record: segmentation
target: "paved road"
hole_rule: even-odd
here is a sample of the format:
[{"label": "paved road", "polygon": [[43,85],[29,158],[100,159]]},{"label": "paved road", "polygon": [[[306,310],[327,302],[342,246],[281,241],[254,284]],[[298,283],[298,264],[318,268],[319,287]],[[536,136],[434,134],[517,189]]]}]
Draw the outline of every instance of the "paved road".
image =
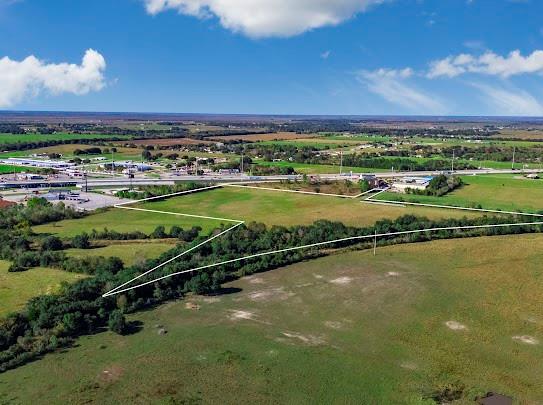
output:
[{"label": "paved road", "polygon": [[[129,179],[125,177],[101,178],[89,178],[87,183],[89,188],[96,187],[122,187],[132,185],[170,185],[180,181],[214,182],[218,183],[233,182],[262,181],[299,180],[303,177],[299,175],[250,176],[232,175],[221,176],[217,175],[196,176],[192,175],[186,175],[184,176],[163,176],[159,179],[145,178],[139,178]],[[0,182],[0,187],[50,187],[73,186],[83,186],[86,180],[80,179],[60,179],[58,180],[17,180]],[[543,171],[537,169],[514,170],[496,169],[478,169],[476,170],[463,170],[455,171],[454,174],[459,175],[506,174],[515,174],[540,173]],[[362,174],[373,175],[380,178],[392,178],[414,176],[427,176],[436,175],[443,172],[439,171],[396,172],[387,171],[378,173],[353,173],[353,178],[357,178]],[[323,174],[315,175],[322,179],[335,180],[351,178],[350,173],[345,175],[333,174]]]}]

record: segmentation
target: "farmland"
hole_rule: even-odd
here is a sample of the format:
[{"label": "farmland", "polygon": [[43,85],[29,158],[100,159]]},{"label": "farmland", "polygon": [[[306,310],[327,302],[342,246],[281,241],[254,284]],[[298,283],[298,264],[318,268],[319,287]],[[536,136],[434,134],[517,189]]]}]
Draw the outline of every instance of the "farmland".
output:
[{"label": "farmland", "polygon": [[8,272],[10,263],[6,261],[0,260],[0,318],[11,312],[21,309],[29,299],[38,295],[51,294],[56,292],[62,282],[70,282],[80,279],[82,276],[78,274],[65,272],[60,270],[47,268],[36,268],[23,272]]},{"label": "farmland", "polygon": [[43,134],[14,134],[0,133],[0,145],[13,144],[17,143],[32,142],[61,141],[68,141],[84,139],[95,140],[117,138],[131,139],[131,136],[121,135],[93,134],[79,134],[67,133]]},{"label": "farmland", "polygon": [[[240,398],[253,403],[330,403],[341,397],[347,403],[435,403],[424,399],[449,387],[457,388],[464,402],[470,403],[476,395],[497,391],[512,396],[520,403],[537,403],[543,394],[538,378],[543,372],[543,365],[537,360],[542,354],[543,327],[539,309],[543,304],[543,290],[540,283],[543,240],[540,234],[441,241],[378,248],[376,257],[366,251],[345,253],[298,264],[239,280],[225,286],[235,293],[212,297],[189,297],[131,317],[144,325],[139,333],[122,337],[110,332],[80,339],[76,348],[52,354],[3,375],[0,391],[5,399],[13,403],[46,402],[50,403],[95,401],[103,403],[133,402],[192,403],[239,403]],[[167,330],[166,334],[157,333],[157,325]]]},{"label": "farmland", "polygon": [[462,176],[465,185],[442,197],[437,197],[388,193],[379,194],[375,200],[392,200],[456,206],[472,208],[480,206],[485,209],[533,212],[537,212],[543,210],[543,180],[529,180],[519,176],[509,175],[491,175],[486,176]]}]

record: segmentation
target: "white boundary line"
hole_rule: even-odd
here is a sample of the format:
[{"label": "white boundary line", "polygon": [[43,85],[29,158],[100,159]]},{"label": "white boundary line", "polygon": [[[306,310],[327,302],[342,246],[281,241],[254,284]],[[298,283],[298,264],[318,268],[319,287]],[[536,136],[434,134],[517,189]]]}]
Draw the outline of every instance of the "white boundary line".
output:
[{"label": "white boundary line", "polygon": [[[174,276],[258,257],[336,243],[345,241],[365,239],[388,236],[393,236],[445,230],[462,230],[505,227],[511,226],[543,225],[543,221],[518,223],[482,225],[430,228],[406,231],[357,236],[310,244],[254,254],[173,273],[130,287],[122,288],[148,274],[166,265],[192,251],[223,235],[244,223],[244,221],[232,219],[227,219],[196,215],[129,207],[124,206],[126,205],[181,195],[228,186],[266,190],[267,188],[255,187],[226,183],[224,184],[148,198],[123,203],[113,206],[117,208],[135,210],[198,218],[234,222],[233,226],[208,239],[172,258],[152,268],[124,283],[114,288],[102,295],[104,297],[112,296],[144,286]],[[313,194],[325,196],[333,196],[347,198],[354,198],[379,190],[375,195],[366,198],[362,202],[374,204],[384,204],[396,206],[414,205],[437,208],[458,209],[474,211],[538,217],[543,217],[541,214],[537,214],[459,207],[391,201],[372,201],[371,199],[388,189],[373,189],[354,197],[322,193],[316,193],[290,190],[270,189],[272,191],[295,192],[306,194]]]}]

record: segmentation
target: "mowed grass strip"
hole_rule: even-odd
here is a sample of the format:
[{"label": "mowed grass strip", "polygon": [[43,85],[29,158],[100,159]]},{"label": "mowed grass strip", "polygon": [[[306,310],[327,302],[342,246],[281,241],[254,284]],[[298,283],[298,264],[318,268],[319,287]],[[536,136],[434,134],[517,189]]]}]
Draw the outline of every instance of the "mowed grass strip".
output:
[{"label": "mowed grass strip", "polygon": [[460,217],[467,215],[478,215],[469,213],[448,210],[410,207],[405,208],[362,203],[357,199],[347,199],[336,197],[310,195],[276,191],[248,189],[233,187],[225,187],[220,189],[194,194],[171,198],[162,201],[142,203],[139,207],[148,209],[168,211],[235,219],[246,221],[262,222],[268,225],[282,225],[286,226],[310,224],[317,220],[324,219],[343,222],[348,225],[357,226],[366,226],[374,224],[378,220],[386,218],[392,219],[407,214],[415,214],[431,218]]},{"label": "mowed grass strip", "polygon": [[441,197],[424,196],[386,192],[378,195],[375,200],[400,200],[423,203],[464,207],[475,207],[480,206],[485,209],[530,212],[537,212],[543,210],[543,180],[528,180],[519,175],[483,175],[481,176],[467,176],[461,177],[466,185]]},{"label": "mowed grass strip", "polygon": [[58,289],[62,281],[71,282],[75,281],[85,276],[56,269],[46,268],[34,268],[24,272],[9,273],[8,270],[10,263],[6,261],[0,260],[0,318],[12,312],[22,309],[28,300],[35,296],[55,293]]},{"label": "mowed grass strip", "polygon": [[[539,377],[543,372],[543,318],[540,311],[543,301],[541,262],[543,258],[543,235],[519,235],[449,240],[378,248],[376,257],[371,251],[351,252],[301,263],[245,278],[225,285],[234,293],[216,297],[189,297],[131,317],[143,323],[143,330],[133,335],[122,337],[109,332],[79,339],[77,347],[47,356],[43,359],[3,374],[0,391],[5,399],[14,403],[81,403],[89,401],[104,403],[132,402],[275,403],[334,403],[340,397],[344,403],[423,403],[423,395],[447,384],[465,387],[465,402],[470,404],[476,395],[494,391],[512,396],[517,403],[538,403],[543,396]],[[537,344],[526,343],[529,336]],[[158,334],[163,327],[168,333]]]},{"label": "mowed grass strip", "polygon": [[106,257],[119,257],[127,267],[139,263],[143,263],[145,260],[159,257],[163,253],[174,248],[177,240],[173,239],[170,241],[162,241],[158,242],[150,240],[126,243],[115,243],[107,246],[88,249],[68,249],[65,251],[68,256],[80,258],[101,256]]},{"label": "mowed grass strip", "polygon": [[151,233],[157,226],[164,226],[168,233],[172,226],[176,225],[188,230],[193,226],[201,226],[204,232],[208,232],[214,228],[220,226],[221,222],[219,221],[186,217],[153,212],[145,212],[115,208],[111,208],[103,212],[95,213],[79,219],[66,220],[34,227],[34,231],[38,233],[53,234],[66,239],[85,232],[89,233],[94,229],[101,231],[105,228],[119,232],[127,232],[140,231],[147,234]]}]

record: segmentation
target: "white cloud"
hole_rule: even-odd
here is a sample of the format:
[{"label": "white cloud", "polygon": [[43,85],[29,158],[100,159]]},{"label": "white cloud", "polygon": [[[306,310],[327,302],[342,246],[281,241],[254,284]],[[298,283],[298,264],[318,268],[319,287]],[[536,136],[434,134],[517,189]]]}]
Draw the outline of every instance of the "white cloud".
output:
[{"label": "white cloud", "polygon": [[324,51],[326,52],[321,53],[320,57],[323,59],[328,59],[331,54],[331,51],[329,50]]},{"label": "white cloud", "polygon": [[386,0],[143,0],[148,13],[154,15],[167,10],[175,10],[182,14],[203,18],[215,16],[219,19],[222,26],[235,32],[240,32],[250,37],[287,37],[297,35],[312,29],[338,24],[365,10],[370,6],[382,3]]},{"label": "white cloud", "polygon": [[389,102],[403,107],[414,113],[427,114],[443,114],[446,110],[445,106],[434,96],[426,93],[407,83],[405,80],[413,76],[413,71],[409,68],[399,70],[387,69],[380,69],[373,71],[361,71],[357,73],[357,78],[361,83],[365,84],[370,91],[380,96]]},{"label": "white cloud", "polygon": [[489,51],[479,56],[475,56],[468,54],[461,54],[432,62],[427,76],[430,78],[443,77],[455,77],[467,73],[476,73],[497,76],[504,78],[516,75],[527,74],[543,74],[543,50],[537,50],[526,56],[522,56],[519,49],[511,52],[505,57]]},{"label": "white cloud", "polygon": [[543,116],[543,105],[534,97],[529,93],[520,89],[506,89],[499,87],[495,87],[484,84],[476,83],[471,83],[472,86],[483,92],[483,101],[493,108],[495,115]]},{"label": "white cloud", "polygon": [[64,63],[57,64],[44,62],[31,55],[21,61],[12,60],[8,57],[0,58],[0,107],[8,107],[16,104],[29,97],[34,97],[44,92],[56,95],[63,93],[70,93],[78,95],[82,95],[92,91],[99,91],[105,86],[105,82],[103,73],[106,67],[105,58],[95,50],[90,49],[85,52],[81,65]]}]

